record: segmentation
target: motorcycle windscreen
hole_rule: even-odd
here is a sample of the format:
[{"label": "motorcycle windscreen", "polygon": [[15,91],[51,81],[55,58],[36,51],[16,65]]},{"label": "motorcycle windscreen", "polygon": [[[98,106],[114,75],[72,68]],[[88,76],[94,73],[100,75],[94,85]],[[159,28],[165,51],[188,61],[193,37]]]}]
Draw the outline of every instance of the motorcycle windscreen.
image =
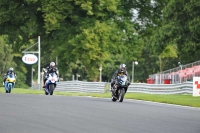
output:
[{"label": "motorcycle windscreen", "polygon": [[51,83],[55,83],[57,80],[57,75],[55,73],[51,73],[49,74],[50,76],[49,75],[49,80]]},{"label": "motorcycle windscreen", "polygon": [[13,74],[9,74],[8,77],[9,78],[14,78],[14,75]]},{"label": "motorcycle windscreen", "polygon": [[124,86],[125,84],[126,86],[127,76],[125,75],[121,75],[123,76],[118,76],[118,83],[119,83]]}]

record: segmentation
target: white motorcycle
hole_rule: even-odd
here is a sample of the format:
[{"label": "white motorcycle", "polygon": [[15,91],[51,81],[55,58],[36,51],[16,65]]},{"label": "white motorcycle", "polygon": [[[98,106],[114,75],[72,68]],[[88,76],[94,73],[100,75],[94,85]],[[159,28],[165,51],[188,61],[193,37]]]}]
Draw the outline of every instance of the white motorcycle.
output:
[{"label": "white motorcycle", "polygon": [[57,85],[58,79],[57,75],[55,74],[57,73],[49,73],[47,80],[45,84],[45,89],[44,90],[46,95],[53,95],[53,93]]}]

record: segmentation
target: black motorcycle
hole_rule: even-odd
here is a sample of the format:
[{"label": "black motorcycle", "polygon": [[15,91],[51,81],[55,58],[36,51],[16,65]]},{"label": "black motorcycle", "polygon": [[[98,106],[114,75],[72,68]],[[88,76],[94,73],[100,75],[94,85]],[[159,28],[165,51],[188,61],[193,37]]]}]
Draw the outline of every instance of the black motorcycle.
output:
[{"label": "black motorcycle", "polygon": [[128,84],[128,79],[127,81],[128,77],[125,75],[120,75],[122,76],[118,76],[116,80],[116,82],[113,86],[114,89],[112,89],[112,101],[114,102],[118,100],[120,101],[118,102],[123,102],[124,96],[126,92],[128,87],[127,82]]}]

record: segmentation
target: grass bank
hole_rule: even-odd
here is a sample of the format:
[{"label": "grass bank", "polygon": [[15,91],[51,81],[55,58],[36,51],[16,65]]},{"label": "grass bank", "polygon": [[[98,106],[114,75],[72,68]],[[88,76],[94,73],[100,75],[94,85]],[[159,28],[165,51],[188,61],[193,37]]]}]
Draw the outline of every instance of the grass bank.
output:
[{"label": "grass bank", "polygon": [[[140,100],[151,101],[165,103],[180,105],[187,106],[195,107],[199,107],[200,109],[200,97],[193,97],[192,94],[177,94],[169,95],[153,94],[135,93],[128,93],[125,95],[125,99],[135,99]],[[95,93],[79,93],[61,92],[56,92],[55,90],[54,95],[72,96],[91,96],[95,97],[110,98],[111,93],[101,93],[103,94]],[[21,94],[44,94],[44,91],[42,90],[34,90],[18,88],[16,88],[10,93]],[[1,86],[0,91],[0,93],[5,93],[4,87],[3,89]]]}]

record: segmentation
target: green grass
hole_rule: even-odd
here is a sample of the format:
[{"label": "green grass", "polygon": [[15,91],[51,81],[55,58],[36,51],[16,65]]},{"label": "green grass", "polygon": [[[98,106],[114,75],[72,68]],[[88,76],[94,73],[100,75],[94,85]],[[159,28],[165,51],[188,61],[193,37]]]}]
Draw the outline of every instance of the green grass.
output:
[{"label": "green grass", "polygon": [[[192,94],[177,94],[169,95],[153,94],[135,93],[128,93],[125,95],[125,99],[135,99],[140,100],[151,101],[165,103],[180,105],[187,106],[195,107],[199,107],[200,109],[200,97],[193,97]],[[101,93],[103,94],[95,93],[78,93],[60,92],[56,92],[55,90],[54,95],[75,96],[91,96],[95,97],[110,98],[111,94],[109,93]],[[34,90],[18,88],[14,88],[11,93],[20,94],[44,94],[44,91],[42,90]],[[5,93],[4,87],[3,89],[1,86],[0,91],[0,93]]]}]

